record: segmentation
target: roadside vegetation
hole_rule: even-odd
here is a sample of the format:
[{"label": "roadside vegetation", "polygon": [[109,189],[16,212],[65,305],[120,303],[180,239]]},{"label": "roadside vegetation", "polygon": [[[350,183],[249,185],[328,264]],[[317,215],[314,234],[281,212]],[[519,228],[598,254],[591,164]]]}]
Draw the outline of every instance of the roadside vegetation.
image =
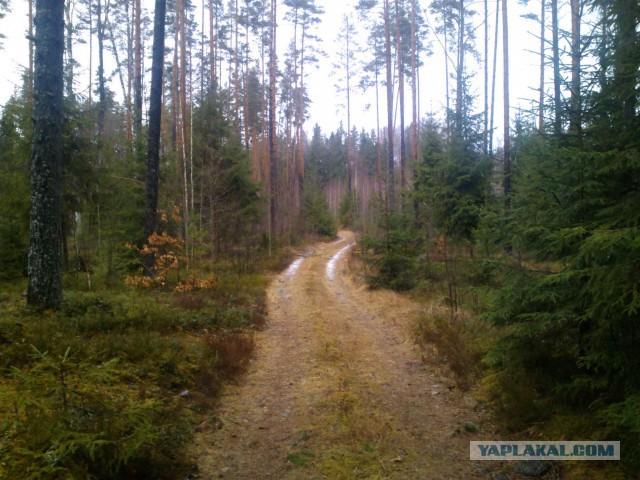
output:
[{"label": "roadside vegetation", "polygon": [[[39,311],[26,306],[23,297],[25,282],[3,283],[0,301],[0,409],[3,413],[0,423],[0,477],[8,479],[97,478],[177,478],[187,475],[192,464],[187,453],[190,440],[197,426],[210,420],[213,402],[225,382],[235,379],[247,366],[254,347],[253,332],[265,323],[265,272],[283,265],[279,258],[261,260],[252,273],[239,273],[228,264],[203,262],[198,270],[179,280],[174,270],[162,286],[124,288],[68,289],[60,309],[56,311]],[[64,280],[72,286],[77,280],[69,273]]]},{"label": "roadside vegetation", "polygon": [[565,465],[566,478],[636,478],[640,470],[640,451],[638,363],[636,334],[638,278],[637,196],[634,185],[637,151],[604,144],[598,130],[589,130],[591,146],[576,148],[573,138],[542,138],[534,127],[521,122],[514,144],[517,161],[513,164],[511,201],[507,209],[496,192],[496,170],[483,165],[482,157],[468,164],[454,160],[439,138],[436,124],[423,126],[423,165],[403,213],[386,212],[382,203],[379,223],[366,227],[357,252],[370,287],[406,291],[425,305],[415,327],[416,340],[424,349],[425,360],[447,365],[460,388],[469,391],[493,412],[505,438],[621,440],[623,461],[572,465]]}]

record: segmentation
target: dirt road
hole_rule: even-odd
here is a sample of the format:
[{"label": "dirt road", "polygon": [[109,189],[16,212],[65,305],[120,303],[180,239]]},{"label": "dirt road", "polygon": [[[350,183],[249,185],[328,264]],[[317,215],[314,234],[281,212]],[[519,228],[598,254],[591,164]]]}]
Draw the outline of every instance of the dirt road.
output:
[{"label": "dirt road", "polygon": [[410,327],[417,305],[392,292],[370,291],[354,282],[345,269],[345,261],[354,243],[354,234],[341,231],[340,240],[330,243],[320,244],[309,250],[273,281],[268,291],[269,321],[267,328],[258,334],[256,357],[240,385],[226,387],[213,421],[197,435],[199,449],[198,478],[263,479],[485,479],[489,477],[483,466],[469,462],[469,438],[462,432],[466,423],[477,421],[477,415],[452,385],[428,370],[420,361],[410,336]]}]

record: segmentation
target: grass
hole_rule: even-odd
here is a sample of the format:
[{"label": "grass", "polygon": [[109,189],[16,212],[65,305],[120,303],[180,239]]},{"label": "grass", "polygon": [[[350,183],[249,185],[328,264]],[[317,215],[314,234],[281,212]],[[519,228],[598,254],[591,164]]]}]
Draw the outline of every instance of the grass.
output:
[{"label": "grass", "polygon": [[195,425],[210,412],[215,396],[225,381],[234,378],[246,368],[254,347],[252,331],[264,325],[266,314],[265,298],[266,276],[258,273],[240,275],[222,269],[210,289],[182,292],[112,289],[90,292],[66,289],[64,302],[58,311],[37,311],[26,306],[22,293],[27,289],[24,282],[2,285],[0,297],[0,429],[0,477],[7,480],[81,478],[121,479],[148,478],[166,479],[185,477],[192,464],[186,452]]}]

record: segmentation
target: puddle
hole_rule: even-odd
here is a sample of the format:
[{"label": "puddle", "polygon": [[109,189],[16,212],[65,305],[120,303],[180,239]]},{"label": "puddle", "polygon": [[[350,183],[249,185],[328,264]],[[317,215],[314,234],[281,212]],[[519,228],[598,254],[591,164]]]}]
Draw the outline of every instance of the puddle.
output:
[{"label": "puddle", "polygon": [[304,260],[304,257],[300,257],[290,264],[290,265],[284,273],[284,277],[288,278],[292,277],[297,271],[301,265]]},{"label": "puddle", "polygon": [[336,264],[348,249],[349,249],[356,244],[353,243],[344,247],[340,250],[331,258],[327,264],[326,270],[326,274],[330,281],[335,279],[335,274]]}]

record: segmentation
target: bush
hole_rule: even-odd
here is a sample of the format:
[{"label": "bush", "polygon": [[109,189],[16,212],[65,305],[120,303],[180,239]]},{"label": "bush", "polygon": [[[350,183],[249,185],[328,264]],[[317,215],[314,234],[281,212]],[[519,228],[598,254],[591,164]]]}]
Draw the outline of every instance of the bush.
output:
[{"label": "bush", "polygon": [[113,479],[149,477],[161,475],[161,470],[156,470],[153,459],[157,459],[158,466],[171,452],[162,448],[171,431],[179,430],[180,416],[166,415],[167,406],[160,399],[141,396],[135,386],[137,382],[126,367],[120,365],[117,359],[95,364],[74,359],[68,348],[63,356],[55,357],[34,348],[30,368],[12,368],[10,385],[2,389],[0,400],[5,415],[0,426],[0,472],[5,479],[31,479],[90,478]]},{"label": "bush", "polygon": [[458,384],[462,390],[468,390],[480,372],[480,366],[481,354],[471,336],[460,321],[454,318],[435,315],[431,318],[422,317],[417,325],[416,340],[425,352],[432,352],[431,360],[443,364],[447,364],[456,378]]},{"label": "bush", "polygon": [[395,252],[391,252],[381,257],[376,263],[378,270],[377,274],[368,278],[369,284],[374,288],[389,288],[398,291],[405,291],[410,290],[416,286],[418,280],[415,272],[415,262],[412,257]]}]

